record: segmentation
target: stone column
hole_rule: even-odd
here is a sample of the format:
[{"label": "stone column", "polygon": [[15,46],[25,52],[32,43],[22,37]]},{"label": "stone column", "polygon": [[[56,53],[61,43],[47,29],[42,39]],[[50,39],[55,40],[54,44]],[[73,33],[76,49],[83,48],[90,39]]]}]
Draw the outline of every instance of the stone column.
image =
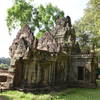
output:
[{"label": "stone column", "polygon": [[41,80],[41,69],[42,65],[41,67],[39,62],[37,65],[37,78],[36,83],[39,83]]}]

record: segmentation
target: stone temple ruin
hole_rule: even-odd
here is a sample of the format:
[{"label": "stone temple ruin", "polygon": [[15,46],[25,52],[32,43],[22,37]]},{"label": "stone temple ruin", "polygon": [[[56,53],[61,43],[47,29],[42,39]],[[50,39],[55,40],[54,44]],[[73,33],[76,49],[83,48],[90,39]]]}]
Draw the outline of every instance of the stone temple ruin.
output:
[{"label": "stone temple ruin", "polygon": [[64,84],[66,84],[66,87],[72,86],[83,87],[95,87],[96,85],[96,58],[94,54],[95,53],[86,54],[82,54],[81,50],[79,46],[78,42],[76,42],[76,38],[75,31],[71,24],[71,21],[69,16],[65,17],[67,18],[58,19],[55,26],[50,32],[46,32],[42,38],[38,39],[35,38],[34,35],[28,25],[26,25],[19,31],[10,48],[11,63],[11,67],[15,69],[15,72],[13,82],[13,87],[28,87],[26,88],[46,87],[50,86],[51,87],[56,86],[60,86]]}]

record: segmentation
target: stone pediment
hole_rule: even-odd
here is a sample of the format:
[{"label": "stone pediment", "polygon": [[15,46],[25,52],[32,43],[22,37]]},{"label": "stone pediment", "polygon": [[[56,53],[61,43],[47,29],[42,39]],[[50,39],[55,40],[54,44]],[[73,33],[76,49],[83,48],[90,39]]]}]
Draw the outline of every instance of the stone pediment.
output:
[{"label": "stone pediment", "polygon": [[38,42],[37,49],[46,51],[51,52],[59,52],[60,48],[60,45],[58,45],[52,34],[50,32],[46,32],[42,38],[38,40]]}]

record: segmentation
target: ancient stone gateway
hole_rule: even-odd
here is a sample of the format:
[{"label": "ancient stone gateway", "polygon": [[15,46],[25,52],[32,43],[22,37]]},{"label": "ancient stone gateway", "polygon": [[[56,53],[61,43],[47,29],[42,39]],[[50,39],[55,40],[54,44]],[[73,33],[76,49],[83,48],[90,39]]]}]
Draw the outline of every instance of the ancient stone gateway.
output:
[{"label": "ancient stone gateway", "polygon": [[11,63],[11,67],[15,69],[15,73],[13,82],[13,86],[16,87],[32,87],[30,88],[40,87],[55,86],[59,85],[66,84],[66,86],[88,87],[95,87],[96,85],[96,77],[95,73],[96,69],[96,59],[94,54],[82,54],[78,43],[76,42],[76,38],[75,31],[71,24],[71,22],[69,23],[66,18],[68,17],[62,19],[58,19],[56,25],[50,32],[46,32],[42,38],[38,40],[34,37],[34,35],[31,31],[28,25],[26,25],[19,31],[10,48]]}]

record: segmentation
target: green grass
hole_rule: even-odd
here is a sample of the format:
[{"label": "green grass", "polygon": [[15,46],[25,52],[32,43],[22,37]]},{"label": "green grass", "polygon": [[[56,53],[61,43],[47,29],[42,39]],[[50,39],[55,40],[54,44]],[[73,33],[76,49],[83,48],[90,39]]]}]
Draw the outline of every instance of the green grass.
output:
[{"label": "green grass", "polygon": [[100,87],[100,79],[98,79],[97,82],[98,87]]},{"label": "green grass", "polygon": [[[70,89],[63,90],[60,92],[52,92],[48,94],[39,94],[25,93],[17,91],[8,91],[0,93],[0,97],[2,98],[6,98],[4,100],[100,100],[100,89],[86,89],[80,88],[82,89],[78,88],[68,88]],[[0,99],[1,100],[2,100],[4,99]]]}]

